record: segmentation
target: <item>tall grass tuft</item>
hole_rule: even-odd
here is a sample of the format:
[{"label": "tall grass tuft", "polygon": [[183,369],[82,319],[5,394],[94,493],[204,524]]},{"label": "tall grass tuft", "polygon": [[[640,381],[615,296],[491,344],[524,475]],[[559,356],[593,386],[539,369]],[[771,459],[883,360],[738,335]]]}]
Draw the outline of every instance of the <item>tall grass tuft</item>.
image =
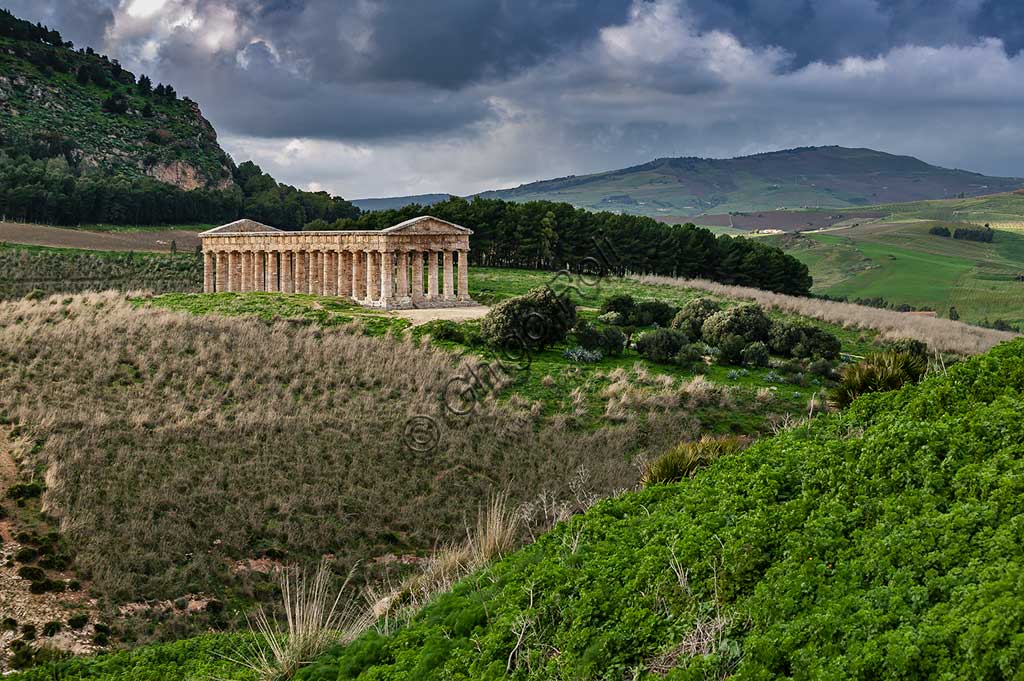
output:
[{"label": "tall grass tuft", "polygon": [[327,561],[322,561],[313,574],[296,568],[281,569],[279,578],[285,622],[281,623],[261,606],[249,623],[254,635],[248,647],[241,650],[233,661],[252,671],[259,681],[284,681],[291,678],[298,669],[312,661],[333,645],[350,642],[370,625],[368,618],[351,600],[342,606],[342,597],[348,584],[348,578],[332,599],[331,578],[332,574]]},{"label": "tall grass tuft", "polygon": [[699,470],[704,468],[721,456],[735,453],[745,448],[749,443],[749,439],[739,436],[718,436],[704,435],[700,440],[681,443],[654,460],[646,467],[641,480],[642,486],[678,481],[692,476]]},{"label": "tall grass tuft", "polygon": [[927,370],[927,364],[921,356],[903,352],[885,352],[869,356],[858,363],[844,367],[841,372],[839,384],[830,393],[830,403],[837,408],[845,408],[861,395],[870,392],[878,392],[898,389],[905,384],[919,381]]}]

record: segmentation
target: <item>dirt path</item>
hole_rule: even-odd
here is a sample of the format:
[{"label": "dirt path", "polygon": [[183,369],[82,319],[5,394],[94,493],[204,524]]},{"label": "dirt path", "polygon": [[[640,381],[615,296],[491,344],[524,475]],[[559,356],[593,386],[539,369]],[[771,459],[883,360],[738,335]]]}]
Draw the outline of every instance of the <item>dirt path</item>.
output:
[{"label": "dirt path", "polygon": [[169,229],[165,230],[129,232],[100,232],[20,223],[0,222],[0,241],[29,245],[81,249],[113,251],[136,251],[169,252],[171,241],[175,241],[179,252],[193,251],[199,244],[198,232],[194,231]]},{"label": "dirt path", "polygon": [[482,305],[468,307],[444,308],[413,309],[395,311],[396,315],[410,321],[414,327],[435,320],[441,319],[459,322],[478,319],[486,315],[490,308]]}]

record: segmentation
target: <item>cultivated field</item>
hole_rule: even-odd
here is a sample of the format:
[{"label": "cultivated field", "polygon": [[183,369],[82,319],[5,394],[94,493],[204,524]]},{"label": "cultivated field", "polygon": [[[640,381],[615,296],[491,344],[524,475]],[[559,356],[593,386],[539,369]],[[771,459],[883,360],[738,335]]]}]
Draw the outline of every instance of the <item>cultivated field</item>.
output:
[{"label": "cultivated field", "polygon": [[172,240],[179,251],[193,251],[199,244],[198,229],[136,229],[121,227],[116,228],[78,229],[31,224],[0,222],[0,242],[48,247],[110,251],[133,251],[170,252]]}]

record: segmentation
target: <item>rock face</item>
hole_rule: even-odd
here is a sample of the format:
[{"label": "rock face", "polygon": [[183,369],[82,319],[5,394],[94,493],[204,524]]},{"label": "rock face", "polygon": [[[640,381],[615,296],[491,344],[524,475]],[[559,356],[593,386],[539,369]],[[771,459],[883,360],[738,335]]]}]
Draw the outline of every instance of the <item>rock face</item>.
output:
[{"label": "rock face", "polygon": [[[23,150],[34,148],[48,156],[63,155],[69,164],[118,175],[147,176],[183,189],[226,189],[233,186],[234,162],[218,145],[216,131],[192,100],[140,92],[134,76],[108,60],[92,53],[81,53],[61,47],[32,45],[0,37],[0,148]],[[101,75],[102,84],[77,76],[83,71]],[[43,58],[60,66],[56,69],[36,66]],[[122,107],[110,104],[120,97]]]}]

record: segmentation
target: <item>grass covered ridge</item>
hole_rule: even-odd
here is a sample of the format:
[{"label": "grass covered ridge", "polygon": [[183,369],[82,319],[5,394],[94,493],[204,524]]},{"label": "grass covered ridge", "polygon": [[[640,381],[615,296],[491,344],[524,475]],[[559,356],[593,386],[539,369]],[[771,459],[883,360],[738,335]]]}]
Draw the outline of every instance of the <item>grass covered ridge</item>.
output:
[{"label": "grass covered ridge", "polygon": [[721,460],[693,479],[612,498],[560,526],[534,544],[467,579],[421,611],[409,625],[389,636],[370,633],[298,674],[304,680],[506,678],[643,678],[665,673],[672,679],[801,677],[838,679],[973,678],[1019,678],[1024,664],[1024,552],[1021,540],[1024,515],[1024,342],[1017,341],[960,364],[921,385],[861,399],[847,412],[822,418]]}]

